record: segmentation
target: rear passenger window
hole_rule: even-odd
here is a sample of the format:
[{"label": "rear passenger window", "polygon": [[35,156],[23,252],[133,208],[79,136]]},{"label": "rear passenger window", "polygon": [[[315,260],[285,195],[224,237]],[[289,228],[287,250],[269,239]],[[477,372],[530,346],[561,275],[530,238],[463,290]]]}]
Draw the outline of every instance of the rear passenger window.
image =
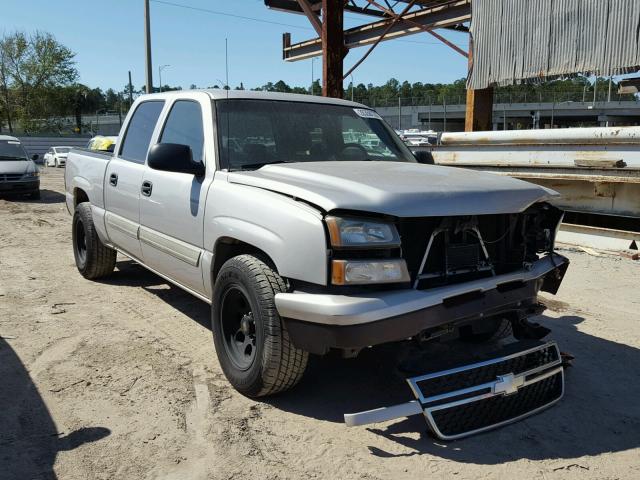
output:
[{"label": "rear passenger window", "polygon": [[176,101],[172,107],[165,124],[160,141],[162,143],[171,143],[187,145],[192,148],[193,160],[197,162],[203,162],[203,155],[204,139],[202,113],[201,108],[199,103],[194,101]]},{"label": "rear passenger window", "polygon": [[147,101],[140,104],[136,109],[129,124],[123,141],[123,145],[120,151],[120,158],[138,163],[145,163],[146,157],[153,132],[160,114],[164,105],[164,101]]}]

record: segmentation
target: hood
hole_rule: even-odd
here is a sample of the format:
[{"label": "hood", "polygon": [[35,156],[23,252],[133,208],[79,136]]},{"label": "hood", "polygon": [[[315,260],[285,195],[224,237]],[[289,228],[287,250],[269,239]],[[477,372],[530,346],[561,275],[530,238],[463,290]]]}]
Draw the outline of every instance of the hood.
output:
[{"label": "hood", "polygon": [[228,177],[230,182],[266,189],[302,199],[318,206],[324,210],[345,209],[373,212],[401,217],[496,214],[521,212],[534,202],[548,199],[558,193],[540,186],[505,176],[453,167],[446,167],[413,163],[372,161],[352,162],[329,161],[268,165],[254,171],[231,172]]},{"label": "hood", "polygon": [[10,161],[4,160],[0,160],[0,174],[23,174],[28,172],[35,171],[35,166],[34,162],[30,160]]}]

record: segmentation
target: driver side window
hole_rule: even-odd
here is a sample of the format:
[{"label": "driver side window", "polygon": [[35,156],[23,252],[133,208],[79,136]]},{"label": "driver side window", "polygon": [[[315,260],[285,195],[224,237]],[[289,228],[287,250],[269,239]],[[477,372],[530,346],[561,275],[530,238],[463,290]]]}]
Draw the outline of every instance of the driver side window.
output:
[{"label": "driver side window", "polygon": [[179,100],[174,103],[166,121],[160,139],[160,143],[170,143],[187,145],[191,148],[194,162],[204,162],[204,140],[203,123],[201,107],[198,102],[187,100]]}]

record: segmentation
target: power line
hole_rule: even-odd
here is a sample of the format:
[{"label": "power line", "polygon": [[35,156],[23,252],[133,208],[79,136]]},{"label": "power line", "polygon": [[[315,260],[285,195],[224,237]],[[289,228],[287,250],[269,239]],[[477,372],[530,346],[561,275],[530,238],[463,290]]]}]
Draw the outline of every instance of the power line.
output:
[{"label": "power line", "polygon": [[151,0],[152,2],[186,9],[214,14],[245,20],[276,25],[308,30],[311,28],[302,26],[267,20],[251,17],[234,14],[197,7],[177,3],[163,0]]}]

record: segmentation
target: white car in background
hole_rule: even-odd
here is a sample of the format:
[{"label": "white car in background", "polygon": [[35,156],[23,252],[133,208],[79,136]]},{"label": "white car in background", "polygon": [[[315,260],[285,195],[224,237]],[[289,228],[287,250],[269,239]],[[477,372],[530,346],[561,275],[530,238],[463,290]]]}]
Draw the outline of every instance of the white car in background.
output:
[{"label": "white car in background", "polygon": [[44,158],[44,162],[46,166],[62,167],[66,165],[67,156],[72,147],[68,146],[53,146],[45,153]]}]

